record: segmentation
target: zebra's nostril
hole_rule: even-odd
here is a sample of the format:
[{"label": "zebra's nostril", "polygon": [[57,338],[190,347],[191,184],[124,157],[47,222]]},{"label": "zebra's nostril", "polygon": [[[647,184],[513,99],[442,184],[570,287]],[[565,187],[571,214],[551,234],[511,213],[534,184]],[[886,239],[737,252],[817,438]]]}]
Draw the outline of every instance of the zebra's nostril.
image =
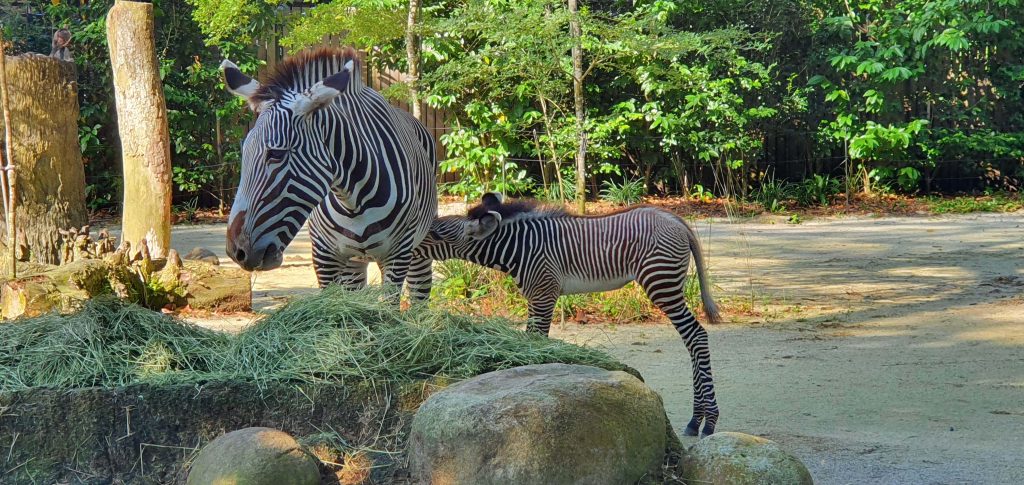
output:
[{"label": "zebra's nostril", "polygon": [[234,256],[235,256],[235,261],[240,262],[245,261],[246,253],[243,249],[239,248],[240,249],[237,249]]}]

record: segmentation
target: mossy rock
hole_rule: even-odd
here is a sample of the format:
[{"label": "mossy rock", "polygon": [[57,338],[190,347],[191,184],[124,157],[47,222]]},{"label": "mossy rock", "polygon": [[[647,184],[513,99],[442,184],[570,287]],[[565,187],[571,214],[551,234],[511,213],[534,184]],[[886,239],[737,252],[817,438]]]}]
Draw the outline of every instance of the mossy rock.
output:
[{"label": "mossy rock", "polygon": [[434,393],[420,408],[413,420],[409,448],[410,472],[418,483],[445,484],[496,484],[500,483],[621,485],[654,480],[665,458],[667,421],[660,396],[634,377],[624,372],[577,365],[544,364],[519,367],[481,375]]},{"label": "mossy rock", "polygon": [[319,470],[315,459],[302,450],[296,440],[286,433],[271,428],[253,427],[230,432],[217,438],[202,449],[192,466],[187,481],[188,485],[317,485],[321,482]]},{"label": "mossy rock", "polygon": [[224,312],[238,312],[251,310],[251,282],[249,274],[239,269],[216,266],[205,262],[188,260],[184,262],[184,270],[181,276],[182,282],[185,288],[187,304],[194,310],[208,310]]},{"label": "mossy rock", "polygon": [[719,485],[813,485],[813,480],[807,468],[795,457],[782,449],[775,442],[755,436],[733,432],[720,432],[702,439],[692,446],[684,454],[681,468],[685,483]]},{"label": "mossy rock", "polygon": [[32,317],[41,315],[54,310],[65,312],[72,310],[82,301],[111,291],[108,276],[110,269],[108,264],[101,260],[88,259],[78,261],[62,266],[50,266],[37,273],[4,282],[0,293],[1,307],[0,314],[3,318]]}]

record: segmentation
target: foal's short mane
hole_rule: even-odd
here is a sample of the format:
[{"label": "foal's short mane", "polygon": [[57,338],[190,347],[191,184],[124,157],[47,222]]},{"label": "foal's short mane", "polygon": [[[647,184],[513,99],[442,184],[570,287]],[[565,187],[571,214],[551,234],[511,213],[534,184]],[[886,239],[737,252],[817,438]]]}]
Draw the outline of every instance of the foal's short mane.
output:
[{"label": "foal's short mane", "polygon": [[531,199],[523,199],[495,204],[481,203],[469,209],[467,213],[468,219],[473,220],[482,219],[489,211],[495,211],[501,214],[503,220],[522,215],[533,217],[565,217],[589,219],[599,219],[624,213],[639,209],[652,209],[669,212],[663,209],[648,204],[644,204],[622,207],[609,212],[598,214],[577,215],[567,212],[563,207],[544,203]]},{"label": "foal's short mane", "polygon": [[467,213],[468,219],[479,219],[485,216],[489,211],[497,211],[505,221],[512,217],[520,215],[530,215],[556,217],[567,216],[568,214],[563,208],[544,204],[537,200],[525,199],[523,200],[515,200],[494,205],[482,203],[470,208]]},{"label": "foal's short mane", "polygon": [[354,70],[353,82],[358,80],[360,71],[358,67],[359,61],[357,52],[352,47],[321,47],[300,52],[287,58],[276,66],[273,70],[263,73],[260,79],[260,87],[254,96],[255,101],[266,101],[279,99],[284,92],[301,92],[307,89],[320,80],[340,71],[346,62],[350,60],[354,61]]}]

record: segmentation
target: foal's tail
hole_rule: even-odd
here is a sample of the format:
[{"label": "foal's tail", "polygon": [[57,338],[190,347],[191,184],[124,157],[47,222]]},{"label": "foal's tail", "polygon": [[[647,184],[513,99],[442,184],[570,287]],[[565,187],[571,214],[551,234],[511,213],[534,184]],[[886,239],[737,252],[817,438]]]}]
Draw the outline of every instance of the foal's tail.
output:
[{"label": "foal's tail", "polygon": [[688,223],[680,218],[687,231],[689,247],[695,263],[698,279],[700,286],[701,297],[705,313],[709,323],[717,323],[721,321],[721,317],[718,309],[711,295],[711,288],[706,278],[706,274],[702,250],[697,234]]}]

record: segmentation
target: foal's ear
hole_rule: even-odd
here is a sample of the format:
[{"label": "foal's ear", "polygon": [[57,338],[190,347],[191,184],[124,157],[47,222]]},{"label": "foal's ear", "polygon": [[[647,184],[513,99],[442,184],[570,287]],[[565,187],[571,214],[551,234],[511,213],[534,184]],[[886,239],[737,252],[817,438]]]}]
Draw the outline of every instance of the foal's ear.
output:
[{"label": "foal's ear", "polygon": [[492,209],[496,208],[502,204],[504,197],[501,193],[495,192],[488,192],[482,195],[481,201],[482,205],[488,209]]},{"label": "foal's ear", "polygon": [[474,219],[467,223],[465,231],[467,237],[476,240],[481,240],[491,235],[496,231],[500,224],[502,217],[497,211],[487,211],[489,212],[479,219]]}]

